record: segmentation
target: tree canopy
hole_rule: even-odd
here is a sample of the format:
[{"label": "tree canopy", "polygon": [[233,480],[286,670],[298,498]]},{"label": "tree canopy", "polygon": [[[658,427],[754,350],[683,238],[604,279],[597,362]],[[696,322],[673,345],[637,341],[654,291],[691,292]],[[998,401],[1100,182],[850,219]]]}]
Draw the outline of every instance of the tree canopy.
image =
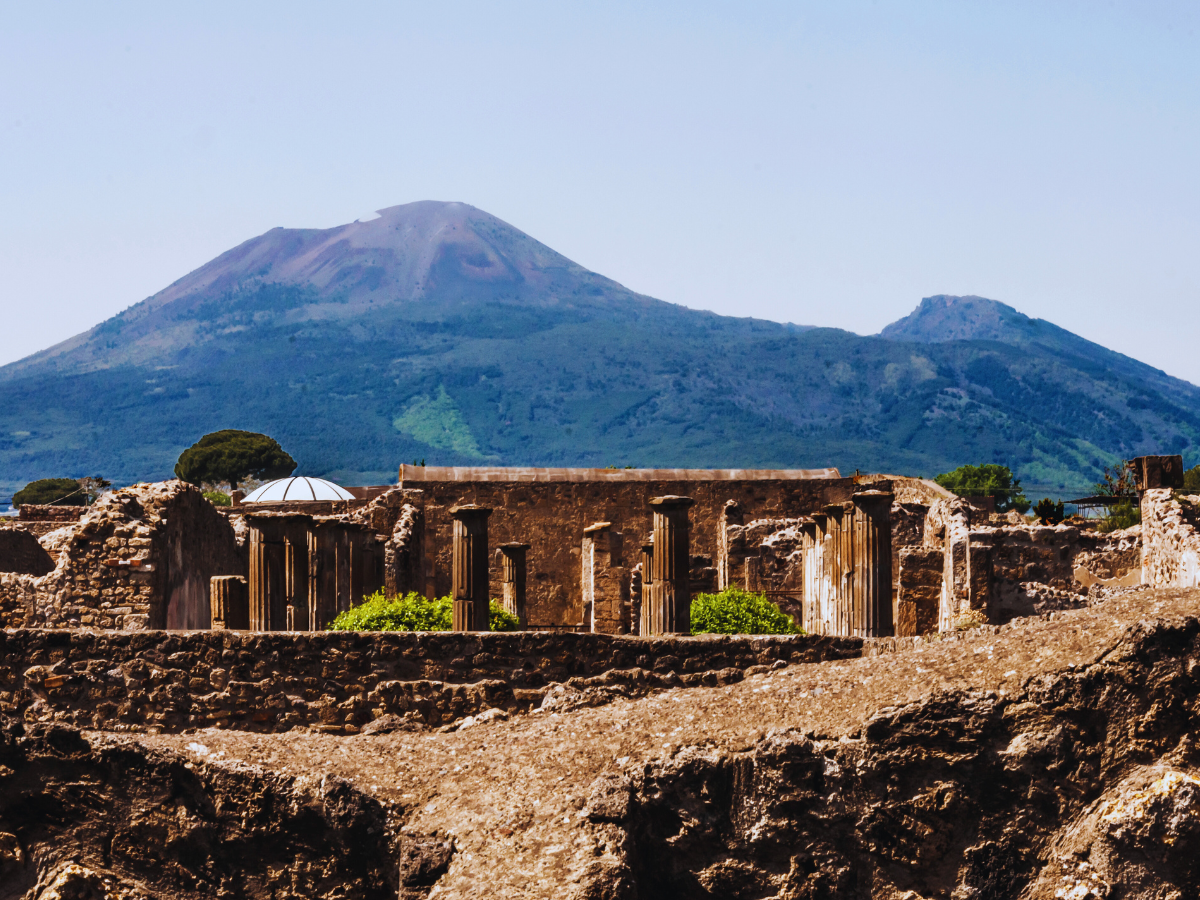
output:
[{"label": "tree canopy", "polygon": [[1200,493],[1200,464],[1188,470],[1184,474],[1184,490],[1193,493]]},{"label": "tree canopy", "polygon": [[1012,510],[1024,513],[1032,505],[1023,493],[1018,479],[1014,478],[1010,469],[1006,466],[995,464],[985,464],[977,466],[964,465],[950,472],[935,476],[936,483],[960,496],[971,497],[995,497],[997,512]]},{"label": "tree canopy", "polygon": [[88,504],[88,496],[78,480],[70,478],[45,478],[31,482],[13,496],[13,505],[44,505],[84,506]]},{"label": "tree canopy", "polygon": [[292,473],[296,467],[296,461],[272,438],[264,434],[227,429],[206,435],[180,455],[174,471],[178,478],[198,486],[207,483],[227,483],[233,491],[239,482],[251,477],[262,480],[270,480],[284,477]]}]

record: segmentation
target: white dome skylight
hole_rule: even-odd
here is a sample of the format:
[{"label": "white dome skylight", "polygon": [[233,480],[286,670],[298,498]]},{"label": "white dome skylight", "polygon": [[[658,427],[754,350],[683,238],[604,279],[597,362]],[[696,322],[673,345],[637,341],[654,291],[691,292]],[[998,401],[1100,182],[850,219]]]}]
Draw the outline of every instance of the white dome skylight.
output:
[{"label": "white dome skylight", "polygon": [[242,503],[267,502],[289,502],[351,500],[355,497],[339,486],[323,479],[302,476],[281,479],[269,482],[258,488],[244,498]]}]

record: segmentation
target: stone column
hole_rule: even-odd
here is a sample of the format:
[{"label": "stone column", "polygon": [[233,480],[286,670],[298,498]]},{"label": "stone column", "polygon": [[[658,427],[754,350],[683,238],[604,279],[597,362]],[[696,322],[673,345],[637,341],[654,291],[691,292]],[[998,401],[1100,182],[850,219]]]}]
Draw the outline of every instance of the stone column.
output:
[{"label": "stone column", "polygon": [[230,629],[243,630],[249,629],[249,598],[246,578],[239,576],[214,576],[210,580],[211,629],[216,630]]},{"label": "stone column", "polygon": [[582,545],[582,587],[584,610],[584,627],[593,632],[622,633],[627,630],[629,595],[628,570],[622,564],[623,534],[612,530],[612,522],[599,522],[585,528]]},{"label": "stone column", "polygon": [[307,530],[299,539],[292,536],[285,538],[285,565],[286,627],[288,631],[310,631],[308,599],[308,555],[307,551],[308,535]]},{"label": "stone column", "polygon": [[460,505],[449,510],[453,520],[452,568],[453,631],[489,631],[489,588],[488,571],[489,563],[487,521],[493,509],[474,505]]},{"label": "stone column", "polygon": [[526,606],[527,552],[530,547],[528,543],[512,542],[499,545],[502,565],[502,602],[505,608],[518,618],[521,630],[525,628],[527,623]]},{"label": "stone column", "polygon": [[650,609],[643,611],[643,617],[648,627],[642,634],[651,635],[677,633],[690,633],[690,526],[688,509],[694,504],[693,498],[676,496],[653,497],[649,502],[653,513],[654,550],[651,561]]},{"label": "stone column", "polygon": [[853,577],[850,600],[849,628],[846,633],[852,636],[869,637],[893,636],[894,632],[891,563],[891,534],[890,511],[894,495],[887,492],[869,490],[853,494],[852,549]]},{"label": "stone column", "polygon": [[631,585],[631,602],[637,606],[631,625],[631,632],[640,635],[648,634],[648,617],[650,606],[650,587],[652,583],[652,570],[653,542],[645,542],[640,549],[636,585]]},{"label": "stone column", "polygon": [[820,603],[819,594],[822,583],[821,574],[822,569],[821,544],[823,535],[818,536],[819,531],[817,517],[806,519],[801,526],[803,561],[803,593],[801,625],[809,634],[820,634]]}]

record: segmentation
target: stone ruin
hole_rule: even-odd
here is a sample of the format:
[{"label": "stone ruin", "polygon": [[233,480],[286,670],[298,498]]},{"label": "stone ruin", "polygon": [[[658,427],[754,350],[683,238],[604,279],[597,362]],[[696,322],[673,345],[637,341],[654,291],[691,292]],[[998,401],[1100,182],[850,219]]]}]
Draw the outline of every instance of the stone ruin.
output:
[{"label": "stone ruin", "polygon": [[1012,524],[926,481],[880,476],[841,478],[835,470],[790,472],[402,468],[400,485],[358,490],[358,500],[337,503],[209,505],[197,489],[179,482],[135,486],[108,494],[92,508],[36,510],[0,529],[0,619],[6,627],[318,631],[373,591],[453,597],[456,630],[486,630],[488,599],[498,598],[525,629],[647,635],[688,632],[691,596],[732,586],[765,593],[809,633],[861,637],[916,637],[1087,604],[1089,593],[1137,586],[1195,585],[1199,570],[1194,500],[1178,496],[1179,457],[1147,457],[1137,461],[1145,527],[1105,535],[1070,525]]},{"label": "stone ruin", "polygon": [[211,619],[209,593],[211,577],[240,571],[245,557],[230,522],[207,501],[199,490],[177,481],[155,484],[142,484],[107,494],[91,507],[72,509],[72,521],[61,517],[52,529],[26,530],[20,520],[0,530],[0,621],[5,627],[131,629],[208,629]]},{"label": "stone ruin", "polygon": [[[924,483],[885,477],[726,482],[529,480],[413,479],[338,507],[213,509],[187,484],[136,485],[36,531],[17,520],[0,534],[0,827],[0,895],[24,898],[181,896],[426,898],[490,895],[625,900],[657,896],[930,898],[1191,897],[1200,889],[1194,809],[1200,790],[1194,709],[1199,676],[1200,497],[1182,496],[1171,459],[1141,460],[1142,528],[1104,536],[1069,526],[1013,525]],[[485,599],[498,596],[528,627],[520,633],[316,633],[315,628],[372,586],[452,595],[459,628],[478,628]],[[767,591],[814,633],[788,636],[685,636],[653,632],[685,628],[689,595],[723,585]]]}]

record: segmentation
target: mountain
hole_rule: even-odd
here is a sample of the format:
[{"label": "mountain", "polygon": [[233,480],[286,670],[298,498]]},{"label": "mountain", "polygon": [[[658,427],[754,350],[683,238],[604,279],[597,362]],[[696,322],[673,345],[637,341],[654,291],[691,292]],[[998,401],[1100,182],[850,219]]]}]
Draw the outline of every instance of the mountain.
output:
[{"label": "mountain", "polygon": [[0,496],[39,476],[101,474],[120,482],[168,477],[179,453],[207,431],[238,427],[270,433],[301,463],[299,471],[354,483],[392,482],[398,463],[786,467],[824,466],[929,475],[972,461],[1011,464],[1032,491],[1061,495],[1087,489],[1103,465],[1143,452],[1193,452],[1200,447],[1200,389],[992,300],[935,296],[876,336],[716,315],[654,300],[585,269],[499,219],[465,204],[424,202],[381,210],[378,218],[324,230],[277,228],[234,248],[155,295],[69,340],[0,369]]}]

